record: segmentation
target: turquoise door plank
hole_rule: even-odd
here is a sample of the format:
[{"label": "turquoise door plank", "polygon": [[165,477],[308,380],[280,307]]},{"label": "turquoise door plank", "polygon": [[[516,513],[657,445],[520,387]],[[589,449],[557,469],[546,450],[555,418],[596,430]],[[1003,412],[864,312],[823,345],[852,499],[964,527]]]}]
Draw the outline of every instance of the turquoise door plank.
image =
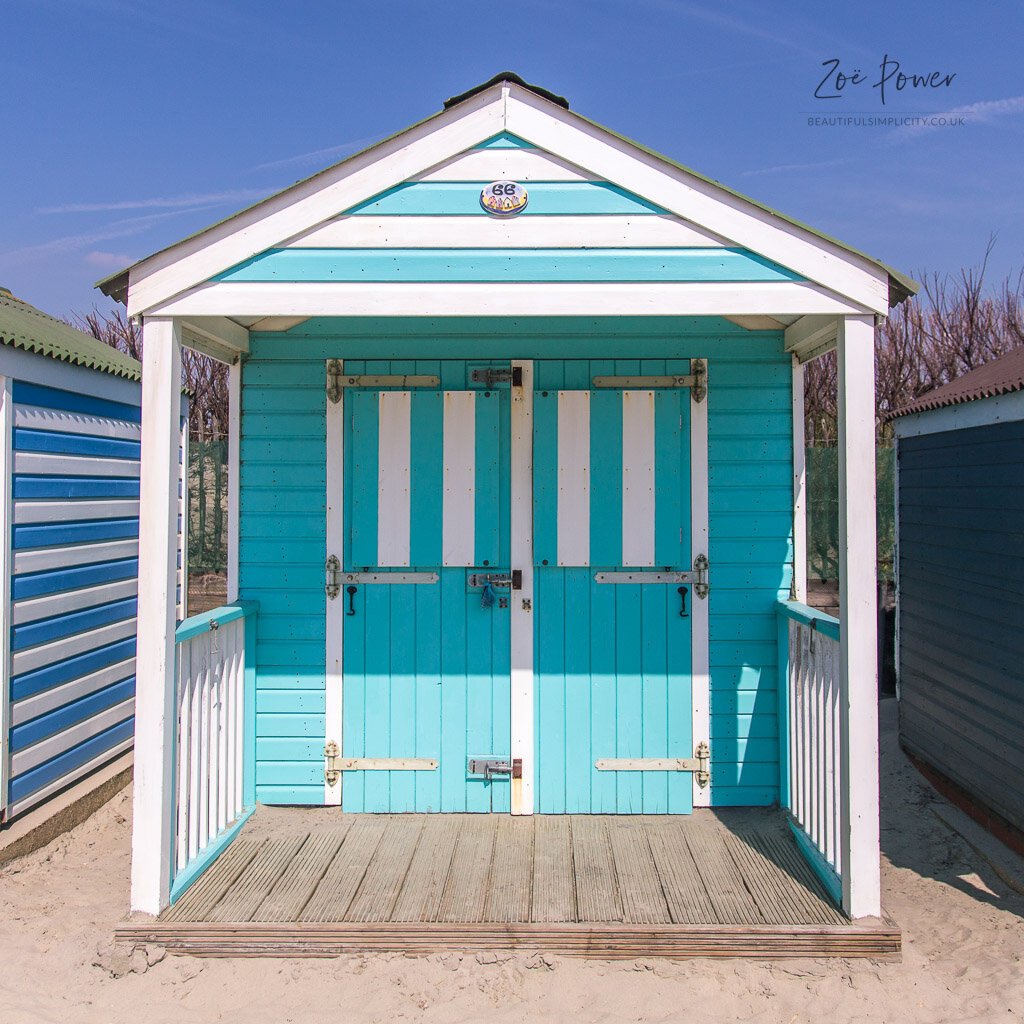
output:
[{"label": "turquoise door plank", "polygon": [[[615,756],[621,758],[639,758],[643,756],[642,697],[643,683],[641,672],[640,645],[641,634],[640,585],[615,585],[616,691],[617,747]],[[633,814],[643,812],[643,774],[635,771],[617,772],[617,813]]]},{"label": "turquoise door plank", "polygon": [[508,419],[502,398],[508,391],[477,391],[474,404],[475,422],[475,490],[474,559],[477,566],[498,567],[500,562],[499,543],[500,520],[499,503],[501,489],[499,480],[501,439],[500,426]]},{"label": "turquoise door plank", "polygon": [[[357,615],[344,618],[343,671],[343,688],[342,751],[345,756],[358,757],[367,756],[365,739],[366,671],[366,634],[367,618],[366,591],[365,587],[358,590],[353,603]],[[357,812],[366,809],[364,784],[365,772],[345,772],[342,776],[342,804],[345,809]],[[334,610],[334,614],[343,614],[348,605],[348,595],[343,591],[339,598],[345,601],[344,609]],[[321,747],[318,755],[324,755]]]},{"label": "turquoise door plank", "polygon": [[[466,757],[496,756],[498,752],[493,747],[492,716],[492,626],[495,615],[503,613],[496,606],[483,608],[480,598],[480,591],[471,589],[465,597],[466,619]],[[496,783],[481,777],[472,777],[466,781],[466,810],[472,812],[486,812],[491,810],[491,792]]]},{"label": "turquoise door plank", "polygon": [[[390,591],[389,621],[391,626],[390,673],[387,683],[390,719],[389,723],[390,757],[419,757],[416,746],[419,686],[416,676],[416,643],[410,643],[410,627],[415,624],[417,592],[429,586],[398,585],[382,588]],[[416,810],[416,771],[394,771],[380,774],[386,776],[389,784],[388,807],[392,812],[411,812]]]},{"label": "turquoise door plank", "polygon": [[[437,585],[415,586],[415,675],[416,693],[415,748],[417,757],[440,758],[442,730],[442,678],[441,674],[442,614],[441,587]],[[420,812],[435,812],[441,810],[441,776],[439,771],[413,772],[416,795],[416,810]]]},{"label": "turquoise door plank", "polygon": [[592,759],[588,765],[591,775],[592,813],[615,813],[617,809],[617,773],[597,770],[592,763],[598,758],[615,756],[618,749],[618,729],[616,701],[615,630],[616,587],[591,582],[590,660],[591,716],[590,726]]},{"label": "turquoise door plank", "polygon": [[537,716],[536,743],[536,792],[537,810],[541,813],[565,813],[565,692],[564,571],[553,567],[540,567],[535,572],[535,593],[539,630],[535,653],[535,685]]},{"label": "turquoise door plank", "polygon": [[[213,277],[216,282],[489,282],[776,282],[800,281],[802,276],[742,248],[684,248],[498,249],[426,249],[393,248],[381,249],[307,248],[270,249]],[[274,399],[281,410],[294,409],[294,397],[283,389]],[[769,390],[764,401],[774,402],[777,395]]]},{"label": "turquoise door plank", "polygon": [[[433,216],[470,215],[490,216],[480,204],[480,192],[490,182],[405,182],[342,212],[348,215],[396,216]],[[529,199],[527,207],[518,216],[551,215],[666,214],[664,209],[624,189],[606,182],[532,182],[528,184]]]},{"label": "turquoise door plank", "polygon": [[[690,398],[688,391],[668,390],[655,392],[655,563],[661,565],[685,565],[688,561],[688,548],[683,548],[683,525],[689,522],[688,508],[684,508],[684,491],[688,497],[689,481],[683,479],[679,468],[689,463],[689,443],[688,430],[684,433],[684,419],[688,427]],[[684,462],[683,447],[685,443],[687,451]]]},{"label": "turquoise door plank", "polygon": [[352,472],[350,498],[351,546],[351,567],[374,566],[377,562],[378,430],[378,397],[376,392],[352,391],[346,398],[352,406],[352,431],[351,456]]},{"label": "turquoise door plank", "polygon": [[534,558],[537,566],[557,565],[557,390],[553,389],[536,390],[533,410],[534,422],[534,514],[533,518],[534,540]]},{"label": "turquoise door plank", "polygon": [[[590,444],[590,459],[592,498],[590,508],[590,561],[593,566],[615,567],[621,563],[622,555],[622,400],[620,391],[597,389],[592,392],[590,402],[591,431]],[[614,373],[614,363],[602,364],[602,373],[606,364],[608,373]]]},{"label": "turquoise door plank", "polygon": [[441,686],[442,690],[441,753],[439,769],[441,773],[441,811],[460,812],[467,810],[467,644],[468,640],[467,613],[470,600],[480,600],[477,595],[467,595],[465,569],[443,568],[440,572],[442,611]]},{"label": "turquoise door plank", "polygon": [[[390,729],[392,680],[391,675],[391,598],[394,587],[382,585],[368,585],[360,588],[365,609],[366,629],[364,718],[365,757],[379,758],[392,756]],[[378,771],[361,772],[363,779],[365,810],[380,813],[389,807],[389,773]]]},{"label": "turquoise door plank", "polygon": [[[669,599],[678,597],[674,588],[655,585],[641,586],[641,608],[642,726],[642,748],[644,757],[664,756],[667,750],[669,733],[667,670],[668,646],[668,608],[676,603]],[[641,775],[643,786],[643,813],[665,814],[668,810],[668,773],[644,771]]]},{"label": "turquoise door plank", "polygon": [[592,686],[590,657],[592,573],[586,569],[561,569],[564,581],[565,652],[564,656],[565,704],[563,712],[565,723],[565,812],[570,813],[589,813],[592,808],[591,780],[593,773],[593,756],[591,746],[591,730],[580,726],[592,722],[591,694]]},{"label": "turquoise door plank", "polygon": [[[492,749],[499,758],[506,759],[511,758],[511,656],[510,613],[495,606],[492,610],[491,653],[492,677],[489,689],[491,696],[491,723]],[[511,809],[511,779],[501,778],[491,788],[491,811],[509,813]]]},{"label": "turquoise door plank", "polygon": [[417,567],[432,567],[440,564],[442,543],[442,498],[443,446],[442,435],[443,413],[443,396],[439,390],[413,390],[411,397],[410,423],[411,429],[410,464],[410,564]]}]

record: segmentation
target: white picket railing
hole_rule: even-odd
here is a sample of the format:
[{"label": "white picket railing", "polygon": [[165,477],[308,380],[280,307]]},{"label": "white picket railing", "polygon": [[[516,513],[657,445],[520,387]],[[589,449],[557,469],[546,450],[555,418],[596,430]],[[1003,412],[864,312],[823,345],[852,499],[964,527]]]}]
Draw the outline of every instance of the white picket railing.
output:
[{"label": "white picket railing", "polygon": [[186,619],[176,630],[177,709],[174,874],[178,878],[202,856],[242,813],[250,799],[246,776],[247,731],[252,731],[245,684],[247,632],[252,630],[255,603],[241,602]]},{"label": "white picket railing", "polygon": [[796,826],[823,861],[826,879],[838,899],[843,869],[841,832],[844,794],[841,767],[840,677],[839,622],[834,617],[794,602],[780,602],[779,660],[780,668],[780,725],[783,730],[782,801]]}]

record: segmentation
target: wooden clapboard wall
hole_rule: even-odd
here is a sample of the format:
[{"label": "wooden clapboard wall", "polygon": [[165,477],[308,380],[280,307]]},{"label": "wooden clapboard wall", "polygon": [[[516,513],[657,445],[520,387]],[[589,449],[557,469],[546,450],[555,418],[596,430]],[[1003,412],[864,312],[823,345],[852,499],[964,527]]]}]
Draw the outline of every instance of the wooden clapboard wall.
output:
[{"label": "wooden clapboard wall", "polygon": [[724,320],[644,318],[592,319],[341,319],[309,321],[285,334],[254,334],[251,357],[243,368],[241,438],[240,595],[261,602],[257,628],[257,800],[268,803],[320,804],[324,797],[325,675],[324,606],[326,414],[325,365],[326,359],[431,361],[450,359],[563,358],[629,360],[704,356],[709,367],[710,551],[712,582],[710,630],[712,723],[712,802],[717,805],[769,805],[778,797],[775,601],[789,593],[792,570],[791,362],[778,332],[747,332]]},{"label": "wooden clapboard wall", "polygon": [[140,384],[77,366],[57,363],[45,356],[2,348],[0,362],[6,388],[9,482],[5,521],[9,536],[9,648],[6,665],[5,816],[18,815],[130,748],[133,743],[138,550],[138,512],[141,423]]}]

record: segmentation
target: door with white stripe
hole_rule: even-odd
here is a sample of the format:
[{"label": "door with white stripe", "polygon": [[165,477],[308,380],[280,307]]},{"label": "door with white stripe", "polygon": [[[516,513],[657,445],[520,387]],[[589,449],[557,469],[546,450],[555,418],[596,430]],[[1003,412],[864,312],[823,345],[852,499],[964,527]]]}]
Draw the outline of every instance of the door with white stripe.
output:
[{"label": "door with white stripe", "polygon": [[[678,377],[689,373],[688,361],[541,361],[534,365],[534,528],[536,764],[534,809],[543,813],[687,813],[692,810],[692,774],[643,768],[647,759],[692,758],[691,587],[662,582],[630,583],[623,575],[686,572],[690,567],[690,390],[672,387],[593,387],[595,376]],[[606,759],[631,762],[634,770],[600,770],[596,764]]]},{"label": "door with white stripe", "polygon": [[509,549],[510,382],[489,379],[486,370],[509,370],[509,364],[444,361],[345,362],[345,378],[413,375],[417,384],[345,388],[345,517],[342,589],[328,614],[343,616],[342,755],[359,766],[342,774],[342,807],[348,811],[388,812],[419,811],[509,811],[511,778],[503,771],[488,773],[477,762],[510,763],[510,585],[482,585],[485,577],[510,578]]}]

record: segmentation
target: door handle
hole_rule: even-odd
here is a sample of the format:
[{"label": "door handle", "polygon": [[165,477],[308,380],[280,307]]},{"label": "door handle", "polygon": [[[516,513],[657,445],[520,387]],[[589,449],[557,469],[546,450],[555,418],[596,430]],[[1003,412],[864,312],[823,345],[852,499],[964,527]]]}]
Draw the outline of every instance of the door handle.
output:
[{"label": "door handle", "polygon": [[349,606],[345,616],[356,616],[356,611],[354,605],[354,598],[357,592],[358,587],[351,585],[345,589],[349,599]]},{"label": "door handle", "polygon": [[679,616],[683,618],[687,618],[688,614],[686,605],[687,601],[687,596],[688,586],[682,586],[677,589],[681,599],[681,605],[679,613]]}]

